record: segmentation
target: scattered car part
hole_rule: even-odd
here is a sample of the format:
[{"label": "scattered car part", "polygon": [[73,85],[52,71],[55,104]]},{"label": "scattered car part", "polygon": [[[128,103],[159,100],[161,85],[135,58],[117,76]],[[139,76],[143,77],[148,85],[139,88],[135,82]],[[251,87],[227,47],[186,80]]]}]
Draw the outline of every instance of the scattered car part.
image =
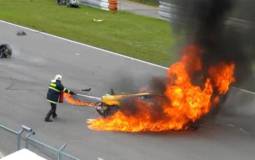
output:
[{"label": "scattered car part", "polygon": [[10,58],[12,54],[12,50],[10,46],[7,44],[1,44],[0,47],[0,58]]},{"label": "scattered car part", "polygon": [[19,31],[15,34],[18,36],[25,36],[26,34],[26,32],[24,31]]}]

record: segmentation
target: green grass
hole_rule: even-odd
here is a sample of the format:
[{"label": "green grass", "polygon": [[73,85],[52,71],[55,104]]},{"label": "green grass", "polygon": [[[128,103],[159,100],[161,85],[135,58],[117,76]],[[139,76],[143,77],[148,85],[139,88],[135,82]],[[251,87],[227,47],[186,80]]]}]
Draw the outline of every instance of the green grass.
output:
[{"label": "green grass", "polygon": [[[138,16],[130,13],[124,12],[111,13],[111,12],[101,10],[88,7],[82,7],[78,9],[70,8],[56,5],[55,0],[0,0],[0,19],[15,23],[20,25],[27,26],[42,31],[77,41],[95,46],[123,54],[129,56],[166,66],[172,62],[175,55],[170,53],[174,41],[169,23],[164,21],[148,17]],[[94,22],[93,19],[102,19],[102,22]]]},{"label": "green grass", "polygon": [[157,0],[130,0],[128,1],[132,1],[145,4],[154,6],[158,6],[159,4]]}]

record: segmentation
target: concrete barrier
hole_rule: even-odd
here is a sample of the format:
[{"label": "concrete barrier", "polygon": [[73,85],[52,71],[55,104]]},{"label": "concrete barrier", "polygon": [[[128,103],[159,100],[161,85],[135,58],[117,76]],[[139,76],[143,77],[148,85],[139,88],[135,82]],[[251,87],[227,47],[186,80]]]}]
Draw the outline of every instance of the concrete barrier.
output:
[{"label": "concrete barrier", "polygon": [[177,13],[177,10],[178,6],[173,3],[171,3],[167,0],[160,0],[159,3],[159,12],[158,12],[161,18],[162,18],[169,21],[169,20],[171,21],[175,21]]},{"label": "concrete barrier", "polygon": [[86,5],[92,7],[99,8],[105,10],[109,10],[108,5],[109,7],[109,3],[108,0],[80,0],[80,2],[82,5]]},{"label": "concrete barrier", "polygon": [[171,4],[169,2],[159,1],[159,5],[160,3],[159,8],[159,12],[158,12],[161,18],[162,17],[164,19],[169,20],[170,16],[171,16],[170,11],[170,6]]}]

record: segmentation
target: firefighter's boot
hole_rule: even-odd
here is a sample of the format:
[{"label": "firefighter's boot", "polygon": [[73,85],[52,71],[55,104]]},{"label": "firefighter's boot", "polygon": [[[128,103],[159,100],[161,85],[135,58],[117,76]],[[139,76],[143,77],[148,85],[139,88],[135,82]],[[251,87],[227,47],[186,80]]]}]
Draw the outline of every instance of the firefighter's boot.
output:
[{"label": "firefighter's boot", "polygon": [[44,120],[46,121],[44,122],[52,122],[51,118],[50,120],[51,112],[49,112],[46,116]]},{"label": "firefighter's boot", "polygon": [[54,112],[52,117],[55,118],[53,119],[57,118],[58,115],[55,113]]}]

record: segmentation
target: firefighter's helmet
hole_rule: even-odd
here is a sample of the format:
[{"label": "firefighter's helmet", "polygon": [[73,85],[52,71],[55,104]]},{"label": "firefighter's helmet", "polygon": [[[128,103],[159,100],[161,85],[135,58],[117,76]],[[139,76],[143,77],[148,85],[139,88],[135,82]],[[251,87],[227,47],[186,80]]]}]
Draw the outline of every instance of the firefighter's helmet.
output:
[{"label": "firefighter's helmet", "polygon": [[56,82],[58,80],[62,80],[62,76],[60,74],[56,74],[54,78],[54,79],[51,80],[51,82]]},{"label": "firefighter's helmet", "polygon": [[62,75],[58,74],[57,74],[54,79],[57,80],[62,80]]}]

